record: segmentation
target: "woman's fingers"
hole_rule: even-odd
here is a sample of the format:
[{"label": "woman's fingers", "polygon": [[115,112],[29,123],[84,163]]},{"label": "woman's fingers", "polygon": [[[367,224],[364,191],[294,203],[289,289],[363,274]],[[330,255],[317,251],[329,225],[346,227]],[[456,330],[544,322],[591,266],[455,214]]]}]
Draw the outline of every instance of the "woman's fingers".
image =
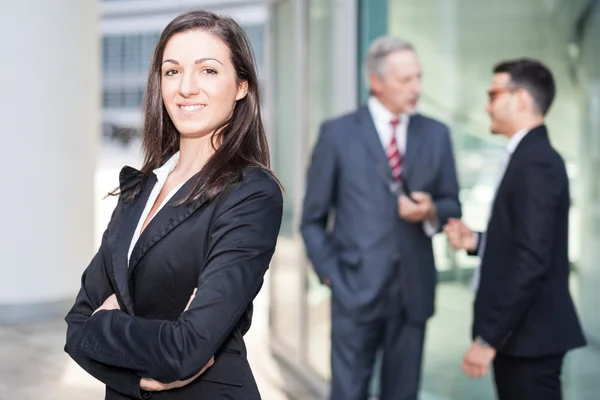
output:
[{"label": "woman's fingers", "polygon": [[196,294],[197,288],[195,288],[188,302],[184,311],[187,311],[189,308]]}]

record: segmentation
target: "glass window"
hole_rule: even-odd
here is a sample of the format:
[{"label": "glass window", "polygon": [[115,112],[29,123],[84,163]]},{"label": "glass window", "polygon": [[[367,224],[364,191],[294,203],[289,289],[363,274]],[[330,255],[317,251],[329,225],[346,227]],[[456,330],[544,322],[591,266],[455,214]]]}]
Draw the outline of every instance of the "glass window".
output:
[{"label": "glass window", "polygon": [[117,72],[121,71],[121,59],[123,40],[123,36],[113,35],[103,36],[102,43],[103,66],[103,70],[104,74]]},{"label": "glass window", "polygon": [[134,87],[132,88],[128,88],[124,90],[123,97],[123,106],[126,108],[135,108],[140,107],[141,104],[143,91],[140,89]]},{"label": "glass window", "polygon": [[149,64],[160,33],[142,33],[144,34],[107,35],[102,38],[103,92],[103,107],[137,109],[141,107],[142,97],[146,82]]},{"label": "glass window", "polygon": [[105,89],[103,92],[103,107],[110,108],[117,108],[122,106],[122,97],[123,99],[121,88],[115,89]]},{"label": "glass window", "polygon": [[[488,118],[484,110],[486,102],[485,94],[491,78],[493,66],[500,60],[526,56],[542,59],[555,73],[559,93],[548,119],[553,141],[568,162],[574,161],[578,146],[578,123],[577,94],[569,73],[565,55],[566,51],[567,25],[558,23],[557,10],[544,5],[544,1],[519,2],[515,0],[497,4],[486,1],[443,2],[423,0],[418,7],[411,7],[401,2],[389,2],[389,25],[391,34],[408,39],[414,43],[422,63],[424,75],[421,111],[445,122],[451,126],[458,168],[465,221],[478,230],[486,226],[501,154],[506,142],[489,134]],[[454,269],[454,273],[440,275],[444,279],[463,279],[471,274],[456,269],[461,267],[471,270],[474,264],[460,253],[454,258],[442,235],[435,239],[436,258],[440,270]]]},{"label": "glass window", "polygon": [[[309,54],[308,83],[309,142],[311,147],[316,142],[320,124],[332,116],[332,54],[333,20],[331,0],[310,0],[308,12],[308,50]],[[311,267],[308,272],[307,299],[307,362],[322,378],[329,379],[330,375],[330,290],[320,282]],[[306,156],[310,156],[311,149]]]},{"label": "glass window", "polygon": [[[583,116],[582,120],[579,165],[580,178],[578,182],[578,187],[581,197],[574,200],[580,202],[581,218],[581,229],[580,233],[581,247],[581,257],[578,265],[580,302],[580,310],[586,329],[589,338],[596,343],[600,343],[600,316],[598,312],[598,289],[600,285],[600,269],[597,264],[600,257],[600,180],[597,175],[600,170],[600,51],[600,5],[597,1],[595,8],[578,20],[585,23],[582,36],[574,45],[578,45],[581,56],[579,60],[578,80],[583,93]],[[579,382],[583,387],[585,380],[579,376]]]},{"label": "glass window", "polygon": [[296,358],[301,357],[300,349],[303,338],[303,308],[304,250],[298,234],[296,194],[298,188],[296,177],[298,173],[296,147],[296,141],[298,114],[298,97],[296,93],[297,66],[295,48],[290,44],[295,43],[294,1],[288,0],[279,2],[274,5],[274,30],[273,34],[275,58],[277,72],[273,81],[275,86],[275,115],[273,157],[274,170],[286,190],[281,231],[271,273],[271,298],[272,326],[275,339],[289,349],[288,354]]},{"label": "glass window", "polygon": [[155,48],[157,43],[160,36],[160,32],[152,34],[153,33],[141,35],[140,51],[140,70],[146,74],[148,70],[153,54]]},{"label": "glass window", "polygon": [[358,46],[359,64],[357,80],[359,98],[363,103],[368,97],[368,91],[362,69],[362,61],[367,53],[369,47],[373,40],[380,36],[387,34],[388,30],[388,22],[386,18],[388,9],[387,0],[357,0],[358,18]]},{"label": "glass window", "polygon": [[138,34],[123,36],[123,50],[121,55],[122,57],[122,71],[126,73],[132,73],[141,72],[142,68],[141,49],[141,35]]},{"label": "glass window", "polygon": [[[594,311],[600,277],[596,267],[599,245],[598,237],[600,185],[591,171],[598,171],[600,166],[600,125],[599,56],[600,36],[598,10],[588,20],[584,30],[579,22],[588,2],[581,0],[565,1],[473,0],[455,1],[420,0],[418,8],[405,2],[389,1],[389,33],[412,41],[419,55],[424,73],[420,111],[448,124],[451,129],[460,183],[464,220],[473,228],[482,230],[486,227],[496,182],[501,152],[505,148],[506,140],[489,134],[489,119],[484,110],[487,90],[494,65],[499,61],[526,56],[542,60],[553,72],[557,85],[557,96],[547,119],[553,145],[565,159],[570,177],[574,201],[571,213],[570,254],[572,262],[580,267],[583,279],[575,279],[575,297],[581,296],[581,310],[589,328],[600,336],[600,321]],[[423,388],[427,394],[452,399],[471,400],[494,397],[491,381],[471,381],[463,376],[457,363],[469,345],[473,293],[470,284],[473,269],[480,260],[450,249],[443,234],[434,239],[436,261],[439,277],[436,314],[428,326]],[[565,397],[571,399],[584,399],[590,390],[576,384],[578,377],[565,367]],[[574,53],[572,41],[579,31],[581,45]],[[583,211],[592,213],[580,227],[578,215]],[[588,378],[599,370],[590,366],[588,371],[578,371]],[[574,64],[569,53],[581,56]],[[586,241],[580,257],[581,235]]]}]

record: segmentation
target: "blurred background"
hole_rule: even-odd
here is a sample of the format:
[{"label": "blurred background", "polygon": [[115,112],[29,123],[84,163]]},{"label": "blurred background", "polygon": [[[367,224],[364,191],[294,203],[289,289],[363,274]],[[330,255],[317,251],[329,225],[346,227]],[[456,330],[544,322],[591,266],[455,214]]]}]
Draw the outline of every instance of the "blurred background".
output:
[{"label": "blurred background", "polygon": [[[69,400],[102,397],[102,385],[87,375],[62,352],[66,325],[62,320],[78,289],[81,274],[97,248],[115,202],[103,196],[118,185],[118,173],[123,165],[141,166],[139,133],[140,109],[150,59],[160,33],[171,19],[185,10],[200,8],[231,15],[245,28],[254,49],[260,75],[264,116],[271,146],[273,167],[286,189],[283,227],[267,282],[257,300],[254,325],[247,337],[251,359],[264,399],[326,399],[329,374],[329,289],[320,284],[310,267],[298,229],[306,170],[321,121],[357,108],[368,96],[362,80],[361,59],[374,38],[389,33],[414,43],[424,71],[421,111],[451,126],[466,224],[483,230],[493,194],[497,165],[504,143],[490,136],[484,107],[493,65],[499,60],[527,56],[540,59],[552,69],[559,89],[548,119],[552,141],[566,161],[571,182],[572,200],[570,242],[573,293],[590,345],[567,356],[563,375],[566,400],[594,400],[600,392],[600,265],[600,167],[600,0],[260,0],[23,0],[16,2],[0,1],[0,40],[3,56],[0,65],[0,118],[2,125],[0,160],[4,229],[0,230],[0,400],[27,400],[40,397]],[[453,251],[442,234],[433,238],[439,282],[436,314],[427,329],[422,400],[494,399],[491,379],[469,380],[460,371],[461,358],[470,341],[472,292],[471,277],[478,260]]]}]

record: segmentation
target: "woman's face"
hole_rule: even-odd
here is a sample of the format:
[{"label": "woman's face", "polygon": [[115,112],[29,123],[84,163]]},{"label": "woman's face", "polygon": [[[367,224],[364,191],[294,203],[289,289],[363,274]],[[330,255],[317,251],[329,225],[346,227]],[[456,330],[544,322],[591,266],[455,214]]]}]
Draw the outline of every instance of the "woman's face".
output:
[{"label": "woman's face", "polygon": [[167,43],[163,53],[161,73],[161,89],[165,107],[173,123],[182,136],[195,137],[210,135],[231,116],[236,101],[247,95],[247,82],[238,82],[228,47],[221,41],[211,34],[203,31],[188,31],[174,35]]}]

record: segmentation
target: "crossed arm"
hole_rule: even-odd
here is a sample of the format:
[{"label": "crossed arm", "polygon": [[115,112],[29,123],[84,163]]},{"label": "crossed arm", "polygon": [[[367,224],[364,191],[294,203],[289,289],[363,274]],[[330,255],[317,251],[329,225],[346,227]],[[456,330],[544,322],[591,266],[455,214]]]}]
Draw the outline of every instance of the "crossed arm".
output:
[{"label": "crossed arm", "polygon": [[140,377],[147,377],[162,382],[185,380],[198,374],[224,342],[258,291],[273,253],[281,222],[282,208],[281,190],[272,179],[256,179],[234,191],[223,204],[210,232],[211,240],[207,262],[197,284],[197,293],[190,306],[176,321],[151,320],[129,315],[119,310],[103,310],[93,313],[113,292],[100,252],[94,259],[83,275],[81,289],[74,306],[67,316],[68,329],[65,350],[88,372],[112,388],[127,395],[139,398]]}]

